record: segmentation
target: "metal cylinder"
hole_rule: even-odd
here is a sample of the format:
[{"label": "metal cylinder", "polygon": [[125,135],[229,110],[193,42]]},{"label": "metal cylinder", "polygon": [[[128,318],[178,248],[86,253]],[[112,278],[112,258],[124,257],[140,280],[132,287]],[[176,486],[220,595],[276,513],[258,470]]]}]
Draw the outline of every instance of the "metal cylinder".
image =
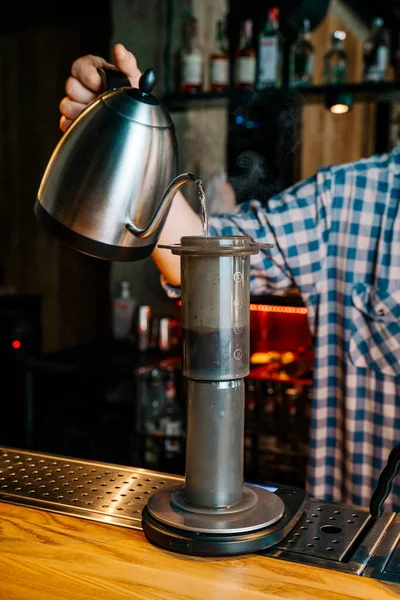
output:
[{"label": "metal cylinder", "polygon": [[244,377],[249,374],[250,309],[249,264],[251,255],[258,254],[260,248],[270,247],[270,244],[255,244],[248,236],[181,237],[181,244],[161,247],[170,249],[175,254],[181,256],[183,373],[187,380],[187,416],[186,468],[184,492],[185,501],[192,506],[210,510],[242,504],[243,496],[244,399]]},{"label": "metal cylinder", "polygon": [[244,404],[244,379],[218,382],[196,381],[188,379],[187,431],[185,490],[185,497],[188,502],[199,507],[224,507],[241,502],[243,491]]}]

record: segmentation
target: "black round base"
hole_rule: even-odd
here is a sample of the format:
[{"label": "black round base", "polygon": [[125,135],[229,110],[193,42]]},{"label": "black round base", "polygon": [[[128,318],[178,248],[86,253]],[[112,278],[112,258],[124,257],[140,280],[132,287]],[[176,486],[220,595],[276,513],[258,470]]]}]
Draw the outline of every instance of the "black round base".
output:
[{"label": "black round base", "polygon": [[279,486],[277,493],[285,503],[285,511],[283,517],[278,521],[270,526],[260,530],[238,534],[214,534],[193,532],[168,526],[155,519],[149,512],[146,505],[142,514],[142,525],[145,536],[150,542],[169,550],[184,554],[202,556],[229,556],[257,552],[275,545],[285,538],[298,521],[303,512],[307,497],[306,493],[302,489],[285,486]]},{"label": "black round base", "polygon": [[123,247],[102,243],[75,232],[71,230],[62,224],[53,217],[44,209],[39,200],[37,200],[34,207],[35,214],[38,220],[46,230],[60,241],[76,250],[94,257],[106,260],[119,262],[138,261],[150,256],[156,244],[151,244],[146,246],[130,247]]}]

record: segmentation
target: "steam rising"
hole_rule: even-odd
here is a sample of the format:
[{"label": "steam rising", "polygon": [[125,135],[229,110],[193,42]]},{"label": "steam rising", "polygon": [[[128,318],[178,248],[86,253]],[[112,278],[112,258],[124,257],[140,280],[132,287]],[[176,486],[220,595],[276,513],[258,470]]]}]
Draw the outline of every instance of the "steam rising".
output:
[{"label": "steam rising", "polygon": [[259,199],[263,204],[267,202],[268,198],[284,189],[293,183],[293,160],[300,141],[301,97],[282,90],[269,90],[265,92],[257,92],[250,102],[239,104],[236,109],[236,113],[243,116],[243,128],[240,134],[233,134],[241,136],[241,147],[249,148],[239,154],[236,159],[236,165],[229,174],[229,181],[234,189],[239,203],[251,199]]}]

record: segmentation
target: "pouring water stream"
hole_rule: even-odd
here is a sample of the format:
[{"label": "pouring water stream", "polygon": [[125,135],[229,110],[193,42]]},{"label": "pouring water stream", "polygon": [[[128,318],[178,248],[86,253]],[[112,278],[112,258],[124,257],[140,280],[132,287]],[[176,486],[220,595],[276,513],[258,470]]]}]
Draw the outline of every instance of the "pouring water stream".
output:
[{"label": "pouring water stream", "polygon": [[201,215],[203,226],[203,232],[205,237],[209,237],[208,224],[208,219],[207,206],[206,197],[202,181],[199,178],[196,182],[201,208]]}]

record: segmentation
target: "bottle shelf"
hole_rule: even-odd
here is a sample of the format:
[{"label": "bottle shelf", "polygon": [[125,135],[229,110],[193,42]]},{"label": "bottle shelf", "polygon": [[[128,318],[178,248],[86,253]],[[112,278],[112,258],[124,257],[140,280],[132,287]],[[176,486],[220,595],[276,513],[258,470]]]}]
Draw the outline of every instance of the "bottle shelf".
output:
[{"label": "bottle shelf", "polygon": [[209,92],[200,92],[192,94],[184,94],[179,92],[166,94],[163,99],[163,103],[167,106],[170,111],[179,111],[199,109],[222,108],[226,107],[229,102],[229,93],[208,91]]},{"label": "bottle shelf", "polygon": [[163,101],[170,110],[189,110],[203,108],[218,108],[227,106],[231,102],[256,99],[260,102],[260,98],[275,94],[285,94],[302,97],[305,103],[322,103],[327,93],[352,94],[354,102],[367,102],[371,101],[382,102],[388,102],[400,100],[400,82],[362,82],[358,83],[298,86],[268,87],[261,91],[257,90],[230,90],[226,92],[218,92],[210,91],[193,94],[171,93],[165,95]]},{"label": "bottle shelf", "polygon": [[334,84],[314,86],[299,86],[296,88],[288,88],[304,96],[306,102],[321,102],[327,93],[332,93],[351,94],[354,101],[360,102],[377,101],[375,102],[400,100],[400,82],[359,82],[361,83]]}]

